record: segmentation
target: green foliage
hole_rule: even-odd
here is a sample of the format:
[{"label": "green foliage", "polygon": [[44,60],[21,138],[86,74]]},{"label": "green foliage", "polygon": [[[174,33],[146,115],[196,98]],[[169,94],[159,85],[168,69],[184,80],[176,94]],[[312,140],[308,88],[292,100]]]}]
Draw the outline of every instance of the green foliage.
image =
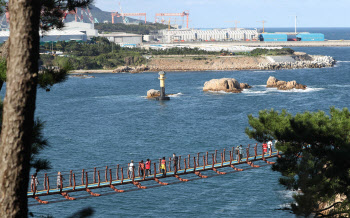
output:
[{"label": "green foliage", "polygon": [[168,25],[161,24],[157,23],[147,24],[141,23],[137,25],[128,25],[121,23],[111,24],[113,23],[97,23],[96,25],[95,23],[95,28],[100,32],[98,33],[107,32],[124,32],[138,34],[147,35],[151,33],[153,31],[165,29],[169,28],[168,27]]},{"label": "green foliage", "polygon": [[47,159],[39,158],[38,157],[41,151],[42,151],[47,147],[49,146],[48,142],[46,138],[44,138],[43,134],[44,122],[41,121],[37,118],[34,123],[33,131],[33,135],[32,139],[33,139],[31,150],[31,159],[30,163],[31,167],[35,168],[38,173],[40,170],[44,170],[51,169],[51,167],[50,163]]},{"label": "green foliage", "polygon": [[191,59],[196,60],[207,60],[207,58],[205,57],[194,57]]},{"label": "green foliage", "polygon": [[281,55],[290,55],[294,54],[294,50],[290,49],[291,48],[274,49],[264,49],[259,48],[252,50],[250,53],[251,56],[255,56],[268,55],[272,56]]},{"label": "green foliage", "polygon": [[[40,72],[39,71],[38,82],[39,87],[45,89],[46,91],[50,91],[50,89],[54,84],[64,82],[67,78],[67,70],[63,69],[53,69],[49,67],[50,68],[44,69]],[[65,66],[70,69],[72,68],[71,65]]]},{"label": "green foliage", "polygon": [[0,79],[3,83],[4,82],[6,81],[6,77],[7,65],[6,58],[5,60],[4,58],[0,60]]},{"label": "green foliage", "polygon": [[179,47],[181,48],[175,47],[175,48],[163,49],[154,50],[156,49],[150,49],[149,52],[153,55],[202,55],[218,55],[221,53],[219,52],[208,51],[197,48]]},{"label": "green foliage", "polygon": [[265,110],[259,112],[258,118],[248,115],[249,123],[252,129],[246,128],[246,134],[251,138],[253,138],[260,142],[272,139],[278,140],[276,147],[283,152],[284,156],[277,159],[277,163],[273,165],[272,169],[281,173],[280,183],[290,190],[300,191],[293,196],[295,201],[291,206],[291,210],[297,215],[308,216],[312,214],[317,216],[321,216],[321,209],[319,205],[331,205],[329,213],[332,216],[342,214],[348,214],[350,210],[350,202],[346,200],[334,205],[334,199],[338,196],[345,196],[348,200],[350,195],[350,114],[347,108],[340,110],[331,107],[329,115],[322,111],[314,112],[306,112],[293,116],[285,111],[278,112],[273,109],[269,111]]}]

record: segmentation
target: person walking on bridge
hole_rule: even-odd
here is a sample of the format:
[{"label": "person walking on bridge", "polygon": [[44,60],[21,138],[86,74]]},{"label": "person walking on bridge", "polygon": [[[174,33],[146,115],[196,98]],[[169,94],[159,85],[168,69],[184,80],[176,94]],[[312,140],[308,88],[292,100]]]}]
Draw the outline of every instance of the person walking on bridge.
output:
[{"label": "person walking on bridge", "polygon": [[239,150],[240,160],[242,160],[243,156],[243,150],[242,145],[240,145]]},{"label": "person walking on bridge", "polygon": [[37,173],[36,171],[32,177],[31,182],[31,190],[32,192],[35,188],[35,190],[38,188],[36,188],[39,184],[37,177]]},{"label": "person walking on bridge", "polygon": [[161,171],[163,175],[164,178],[166,175],[166,161],[164,156],[161,161]]},{"label": "person walking on bridge", "polygon": [[173,163],[174,175],[177,171],[178,167],[178,158],[174,152],[173,155]]},{"label": "person walking on bridge", "polygon": [[129,165],[128,177],[131,179],[133,175],[134,168],[134,164],[132,159],[131,162]]},{"label": "person walking on bridge", "polygon": [[239,158],[239,147],[238,145],[235,149],[235,155],[237,162]]},{"label": "person walking on bridge", "polygon": [[262,146],[263,148],[263,153],[266,154],[267,152],[267,148],[268,146],[266,142],[264,141]]},{"label": "person walking on bridge", "polygon": [[139,164],[140,171],[142,178],[143,176],[145,172],[144,173],[145,169],[145,165],[143,161],[142,159],[141,162]]},{"label": "person walking on bridge", "polygon": [[145,165],[146,170],[145,174],[146,172],[145,176],[151,175],[151,162],[148,158]]},{"label": "person walking on bridge", "polygon": [[62,175],[61,176],[61,172],[58,172],[57,179],[57,189],[60,189],[61,187],[61,182],[63,187],[63,181],[64,179]]},{"label": "person walking on bridge", "polygon": [[273,146],[272,140],[269,140],[267,144],[267,148],[269,153],[270,153],[271,156],[272,154],[271,155],[272,150],[272,144]]}]

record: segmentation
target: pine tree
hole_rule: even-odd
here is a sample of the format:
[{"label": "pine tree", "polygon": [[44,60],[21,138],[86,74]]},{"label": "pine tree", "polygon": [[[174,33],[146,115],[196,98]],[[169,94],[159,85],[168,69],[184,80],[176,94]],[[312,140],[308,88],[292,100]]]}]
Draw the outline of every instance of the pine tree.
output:
[{"label": "pine tree", "polygon": [[75,7],[86,6],[92,2],[89,0],[29,0],[10,0],[8,6],[10,17],[10,24],[9,51],[7,62],[6,85],[6,95],[4,100],[1,138],[0,157],[1,161],[0,170],[0,217],[28,217],[27,198],[27,193],[29,177],[32,138],[36,97],[39,54],[39,46],[40,42],[39,33],[40,28],[44,30],[54,27],[62,27],[62,19],[65,10],[74,10]]},{"label": "pine tree", "polygon": [[246,128],[246,134],[250,137],[260,142],[274,139],[279,141],[276,144],[276,148],[283,152],[283,156],[277,159],[276,164],[272,166],[272,170],[280,172],[282,176],[279,181],[286,189],[296,191],[293,197],[295,202],[291,204],[291,211],[297,215],[307,216],[311,215],[318,216],[340,216],[349,215],[350,209],[349,196],[350,198],[350,114],[348,109],[339,110],[332,107],[328,116],[324,111],[299,113],[294,116],[286,111],[278,112],[273,109],[269,111],[265,110],[259,112],[259,117],[248,116],[249,122],[251,128]]}]

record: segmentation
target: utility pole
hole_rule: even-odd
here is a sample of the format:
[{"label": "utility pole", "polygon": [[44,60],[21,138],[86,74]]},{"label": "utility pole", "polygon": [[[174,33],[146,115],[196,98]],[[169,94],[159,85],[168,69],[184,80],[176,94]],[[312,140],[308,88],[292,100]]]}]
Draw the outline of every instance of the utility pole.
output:
[{"label": "utility pole", "polygon": [[295,16],[295,34],[297,34],[297,16]]}]

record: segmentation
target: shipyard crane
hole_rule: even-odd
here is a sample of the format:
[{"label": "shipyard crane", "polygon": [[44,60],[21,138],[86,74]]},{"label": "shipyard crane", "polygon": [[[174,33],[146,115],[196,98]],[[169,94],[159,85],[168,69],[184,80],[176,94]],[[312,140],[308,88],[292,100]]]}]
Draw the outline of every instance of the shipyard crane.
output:
[{"label": "shipyard crane", "polygon": [[75,8],[75,10],[68,11],[67,9],[64,13],[63,19],[63,23],[64,21],[69,14],[70,16],[70,14],[75,16],[75,21],[77,22],[79,18],[80,23],[81,22],[83,22],[83,13],[85,13],[92,24],[93,22],[94,24],[94,19],[91,12],[90,11],[88,7],[87,6],[86,10],[83,8],[81,8],[80,15],[79,17],[78,12],[78,8]]},{"label": "shipyard crane", "polygon": [[265,33],[264,30],[264,24],[267,22],[264,20],[260,21],[256,21],[258,22],[261,22],[263,25],[263,32],[261,33]]},{"label": "shipyard crane", "polygon": [[124,17],[129,16],[144,16],[145,18],[145,23],[147,22],[146,19],[146,13],[123,13],[113,12],[111,13],[112,17],[112,23],[116,22],[114,20],[115,15],[117,17],[122,17],[123,19],[123,23],[126,23],[126,18]]},{"label": "shipyard crane", "polygon": [[189,21],[189,12],[187,11],[185,11],[181,13],[156,13],[155,18],[155,24],[157,21],[157,17],[162,16],[178,16],[185,17],[186,15],[186,28],[190,28],[188,27]]}]

